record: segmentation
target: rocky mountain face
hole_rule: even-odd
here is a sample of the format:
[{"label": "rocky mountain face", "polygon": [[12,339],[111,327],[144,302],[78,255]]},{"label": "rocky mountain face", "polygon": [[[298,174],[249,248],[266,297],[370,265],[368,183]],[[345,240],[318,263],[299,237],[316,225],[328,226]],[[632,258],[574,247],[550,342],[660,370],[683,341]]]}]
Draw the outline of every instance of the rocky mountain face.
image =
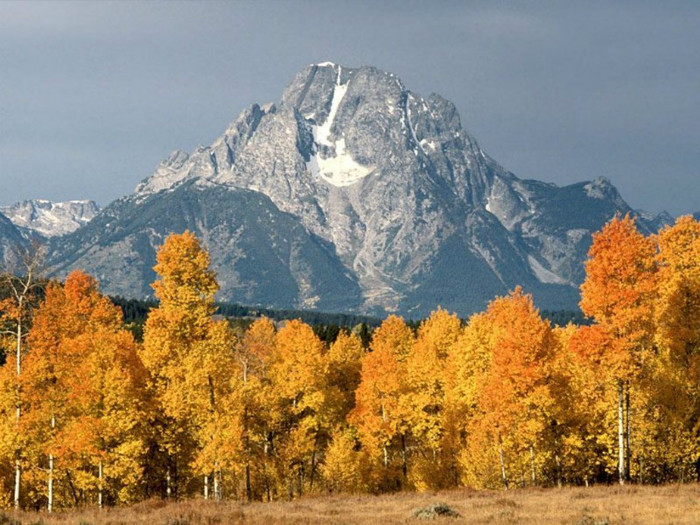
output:
[{"label": "rocky mountain face", "polygon": [[74,231],[86,224],[96,216],[100,210],[94,201],[86,200],[79,200],[64,202],[53,202],[46,200],[36,199],[21,202],[8,206],[0,207],[0,212],[11,220],[13,224],[28,234],[37,234],[45,238],[61,236]]},{"label": "rocky mountain face", "polygon": [[[455,105],[436,94],[423,97],[407,89],[398,77],[371,67],[349,68],[326,62],[307,67],[294,78],[277,104],[253,105],[244,111],[213,144],[188,153],[175,151],[132,194],[111,204],[84,226],[52,242],[51,262],[57,276],[79,267],[99,277],[106,292],[131,296],[149,295],[155,251],[170,231],[194,230],[208,246],[221,286],[221,299],[273,307],[298,307],[383,314],[394,311],[417,319],[440,305],[464,315],[483,308],[489,300],[521,284],[543,309],[576,308],[590,235],[616,214],[633,211],[605,178],[564,187],[516,177],[483,152],[476,140],[463,128]],[[640,214],[638,223],[645,231],[655,231],[665,218]]]},{"label": "rocky mountain face", "polygon": [[9,262],[10,255],[13,249],[19,246],[25,246],[27,241],[23,236],[19,229],[4,215],[0,212],[0,270],[2,270],[2,264]]}]

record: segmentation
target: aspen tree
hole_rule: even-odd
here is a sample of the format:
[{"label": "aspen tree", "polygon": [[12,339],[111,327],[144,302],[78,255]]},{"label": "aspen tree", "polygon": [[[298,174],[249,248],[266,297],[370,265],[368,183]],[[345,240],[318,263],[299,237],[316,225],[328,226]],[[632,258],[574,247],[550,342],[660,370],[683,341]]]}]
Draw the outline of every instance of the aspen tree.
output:
[{"label": "aspen tree", "polygon": [[27,359],[27,377],[25,384],[29,405],[27,414],[30,425],[28,430],[35,442],[42,443],[47,455],[47,509],[50,513],[55,507],[55,488],[59,466],[72,493],[95,493],[98,505],[103,505],[108,490],[112,501],[133,501],[137,495],[135,490],[141,479],[139,460],[143,450],[140,428],[143,420],[143,391],[145,372],[138,358],[133,336],[122,327],[121,311],[98,292],[96,280],[76,270],[69,275],[64,286],[54,283],[48,285],[45,299],[37,311],[35,323],[28,341],[31,351]]},{"label": "aspen tree", "polygon": [[38,301],[40,284],[42,284],[41,273],[45,252],[44,248],[35,242],[27,248],[16,246],[12,251],[8,267],[0,276],[0,286],[5,289],[8,297],[0,301],[0,334],[14,340],[14,359],[8,360],[13,362],[15,373],[15,419],[14,476],[13,505],[15,509],[20,509],[21,497],[23,445],[21,440],[22,394],[20,385],[22,376],[22,362],[25,352],[24,341],[31,323],[32,309]]},{"label": "aspen tree", "polygon": [[[408,418],[400,403],[400,399],[406,389],[406,361],[414,341],[413,333],[401,318],[394,316],[389,316],[374,333],[369,352],[362,360],[361,381],[356,393],[356,406],[349,419],[357,426],[362,444],[379,453],[385,470],[384,479],[385,488],[397,488],[406,481],[408,466],[406,440],[408,429]],[[400,477],[392,470],[393,450],[398,450],[400,461]]]},{"label": "aspen tree", "polygon": [[202,422],[197,416],[202,404],[209,402],[212,391],[208,386],[209,376],[205,371],[192,378],[188,375],[200,362],[202,352],[206,353],[213,347],[220,351],[221,345],[210,340],[213,324],[214,296],[218,288],[213,271],[209,269],[210,257],[193,233],[187,231],[182,234],[171,234],[157,252],[155,270],[160,278],[152,285],[159,303],[158,307],[150,312],[145,326],[142,359],[150,375],[150,385],[154,392],[160,416],[154,423],[160,428],[161,438],[159,445],[166,455],[165,478],[165,494],[176,497],[189,479],[190,469],[195,460]]},{"label": "aspen tree", "polygon": [[473,318],[469,323],[476,322],[488,334],[477,338],[477,344],[487,344],[486,348],[473,352],[487,356],[488,364],[483,368],[477,368],[475,376],[465,376],[465,394],[475,390],[473,415],[467,425],[467,446],[464,461],[468,469],[472,469],[471,479],[489,484],[493,478],[493,455],[488,452],[495,451],[502,484],[506,490],[513,484],[516,471],[522,483],[533,484],[538,482],[537,473],[548,451],[546,431],[551,421],[553,401],[550,386],[555,343],[549,324],[541,319],[530,298],[519,287],[507,297],[497,299],[491,302],[484,316]]},{"label": "aspen tree", "polygon": [[[236,346],[236,353],[239,363],[241,435],[244,461],[244,490],[248,501],[259,498],[264,494],[271,500],[272,488],[272,480],[270,474],[270,460],[274,436],[271,424],[272,388],[269,377],[269,369],[274,350],[276,333],[274,323],[269,319],[264,317],[252,323]],[[254,472],[259,475],[254,479]]]},{"label": "aspen tree", "polygon": [[678,479],[687,479],[691,476],[692,462],[700,453],[700,444],[697,439],[697,422],[700,417],[700,327],[700,223],[690,216],[679,217],[675,224],[662,229],[656,237],[658,247],[657,262],[659,267],[655,317],[656,330],[655,339],[658,355],[652,373],[648,374],[647,383],[650,399],[644,436],[648,438],[646,448],[650,452],[641,465],[646,467],[640,476],[646,472],[653,481],[669,479],[669,472]]},{"label": "aspen tree", "polygon": [[636,379],[651,351],[653,328],[653,300],[656,289],[655,247],[652,240],[644,237],[636,228],[634,220],[628,214],[623,218],[618,216],[605,225],[601,231],[594,234],[586,269],[586,278],[581,287],[581,307],[584,313],[609,332],[615,348],[618,396],[618,465],[619,481],[622,485],[628,479],[630,459],[629,442],[629,403],[631,383]]},{"label": "aspen tree", "polygon": [[[455,451],[445,450],[445,404],[446,360],[452,347],[461,333],[461,323],[455,314],[450,315],[445,310],[438,309],[420,325],[417,338],[409,353],[406,363],[406,373],[407,389],[401,400],[408,414],[411,436],[415,446],[417,458],[412,469],[413,483],[420,489],[438,489],[450,486],[454,480],[452,456]],[[447,457],[443,457],[443,452],[448,453]]]},{"label": "aspen tree", "polygon": [[292,498],[295,494],[302,495],[305,486],[313,490],[317,472],[320,451],[329,433],[330,421],[326,419],[327,409],[327,371],[323,344],[316,336],[311,327],[298,320],[288,321],[276,334],[275,349],[270,368],[270,375],[279,415],[278,424],[280,439],[276,446],[278,454],[287,468],[282,470],[282,475],[286,482],[288,495]]}]

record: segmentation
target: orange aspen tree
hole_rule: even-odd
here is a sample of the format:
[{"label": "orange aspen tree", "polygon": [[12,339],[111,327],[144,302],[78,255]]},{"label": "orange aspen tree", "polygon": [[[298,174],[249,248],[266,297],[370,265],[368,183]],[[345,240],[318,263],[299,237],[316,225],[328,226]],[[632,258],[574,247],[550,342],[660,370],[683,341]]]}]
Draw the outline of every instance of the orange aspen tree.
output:
[{"label": "orange aspen tree", "polygon": [[31,351],[27,359],[27,378],[25,386],[30,403],[27,414],[32,437],[42,445],[38,458],[46,455],[48,481],[46,486],[47,510],[52,511],[55,504],[55,484],[60,470],[77,506],[79,493],[95,495],[95,502],[102,507],[107,493],[111,502],[132,501],[139,495],[136,491],[141,479],[140,461],[143,450],[140,427],[143,423],[143,396],[145,372],[138,358],[133,336],[122,327],[121,311],[98,292],[96,280],[76,270],[69,275],[64,286],[52,283],[48,286],[45,299],[39,308],[29,340]]},{"label": "orange aspen tree", "polygon": [[[64,382],[72,367],[78,363],[73,361],[73,355],[62,355],[74,349],[64,342],[73,338],[82,331],[82,324],[69,309],[63,289],[59,283],[52,282],[46,287],[45,298],[36,314],[32,331],[28,340],[28,345],[31,350],[25,360],[25,376],[22,387],[26,393],[25,431],[33,445],[33,462],[35,467],[42,465],[46,471],[45,488],[37,489],[34,497],[38,499],[43,493],[47,510],[51,512],[54,507],[54,487],[57,469],[56,465],[59,442],[59,431],[67,418],[69,398]],[[73,472],[65,469],[65,474],[69,479],[74,504],[78,503],[73,481]],[[37,471],[33,480],[35,485],[43,484]]]},{"label": "orange aspen tree", "polygon": [[617,373],[618,395],[618,467],[619,481],[622,485],[628,479],[630,462],[629,439],[629,403],[631,382],[639,377],[640,372],[651,355],[653,328],[653,311],[656,282],[655,246],[653,240],[645,237],[637,230],[634,220],[628,215],[623,218],[617,216],[594,235],[586,267],[586,278],[581,287],[581,310],[609,333],[613,343],[611,361]]},{"label": "orange aspen tree", "polygon": [[[216,393],[220,379],[212,367],[225,360],[231,346],[212,319],[214,311],[214,296],[218,288],[213,271],[209,269],[210,257],[193,233],[187,231],[182,234],[171,234],[158,251],[155,270],[160,278],[152,285],[159,303],[158,307],[150,312],[145,326],[142,359],[150,375],[150,385],[155,395],[158,417],[154,425],[160,429],[160,448],[165,454],[165,496],[177,496],[190,480],[192,468],[196,460],[202,437],[203,417],[215,416]],[[206,471],[203,477],[203,492],[208,490],[209,476],[213,473]]]},{"label": "orange aspen tree", "polygon": [[[401,487],[401,480],[406,481],[408,464],[406,441],[409,426],[407,414],[402,410],[400,400],[407,387],[406,382],[406,361],[414,342],[413,332],[400,317],[389,316],[374,333],[369,352],[362,360],[361,381],[356,393],[356,406],[349,419],[357,426],[362,445],[380,453],[385,472],[384,477],[385,488],[394,490]],[[392,463],[394,450],[399,450],[401,476],[393,472]]]},{"label": "orange aspen tree", "polygon": [[478,464],[484,448],[496,451],[502,485],[507,489],[513,482],[517,472],[522,484],[538,484],[538,472],[547,457],[552,444],[547,442],[547,431],[553,416],[553,400],[550,388],[555,341],[548,323],[542,320],[529,297],[518,288],[508,296],[497,299],[490,303],[484,318],[491,333],[485,340],[489,346],[486,351],[491,357],[486,369],[476,377],[476,411],[467,426],[467,450]]}]

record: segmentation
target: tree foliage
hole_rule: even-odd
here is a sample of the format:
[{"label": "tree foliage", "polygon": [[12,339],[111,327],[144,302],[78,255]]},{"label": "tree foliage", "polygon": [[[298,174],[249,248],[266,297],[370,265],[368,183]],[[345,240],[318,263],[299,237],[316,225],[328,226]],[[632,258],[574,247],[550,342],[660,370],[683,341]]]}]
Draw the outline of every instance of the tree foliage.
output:
[{"label": "tree foliage", "polygon": [[420,323],[389,316],[372,332],[365,323],[351,329],[258,317],[239,324],[217,319],[216,280],[206,249],[191,232],[170,236],[157,253],[156,303],[148,311],[141,344],[125,325],[122,308],[141,308],[125,302],[119,306],[100,294],[96,280],[80,271],[70,274],[64,283],[51,282],[21,305],[8,293],[0,304],[6,362],[0,366],[0,502],[11,507],[18,492],[22,506],[55,508],[81,505],[122,504],[155,496],[228,498],[254,500],[289,499],[316,492],[381,492],[401,490],[438,490],[457,486],[488,487],[609,483],[617,479],[649,484],[696,478],[700,444],[700,223],[687,216],[653,236],[642,236],[630,217],[616,217],[593,237],[580,303],[588,321],[554,327],[536,308],[531,297],[517,288],[465,322],[440,308]]}]

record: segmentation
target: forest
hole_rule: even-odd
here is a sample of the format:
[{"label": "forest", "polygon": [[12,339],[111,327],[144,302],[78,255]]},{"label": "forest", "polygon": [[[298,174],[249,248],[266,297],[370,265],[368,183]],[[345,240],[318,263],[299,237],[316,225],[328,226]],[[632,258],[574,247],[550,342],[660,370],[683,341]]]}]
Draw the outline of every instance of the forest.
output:
[{"label": "forest", "polygon": [[375,328],[339,329],[324,337],[300,319],[277,321],[261,315],[241,325],[216,314],[217,281],[207,252],[193,233],[172,234],[158,251],[153,288],[157,301],[147,307],[141,338],[125,325],[123,308],[99,292],[97,279],[76,270],[62,282],[40,280],[33,257],[25,257],[23,271],[4,274],[0,324],[5,361],[0,368],[0,506],[42,509],[129,504],[155,497],[180,499],[197,496],[215,500],[286,500],[313,493],[385,493],[405,490],[428,491],[457,487],[498,488],[626,483],[655,484],[697,480],[700,457],[700,223],[686,216],[652,236],[640,234],[632,218],[617,216],[593,236],[579,305],[589,321],[559,326],[544,318],[520,287],[464,321],[440,308],[418,324],[390,315]]}]

